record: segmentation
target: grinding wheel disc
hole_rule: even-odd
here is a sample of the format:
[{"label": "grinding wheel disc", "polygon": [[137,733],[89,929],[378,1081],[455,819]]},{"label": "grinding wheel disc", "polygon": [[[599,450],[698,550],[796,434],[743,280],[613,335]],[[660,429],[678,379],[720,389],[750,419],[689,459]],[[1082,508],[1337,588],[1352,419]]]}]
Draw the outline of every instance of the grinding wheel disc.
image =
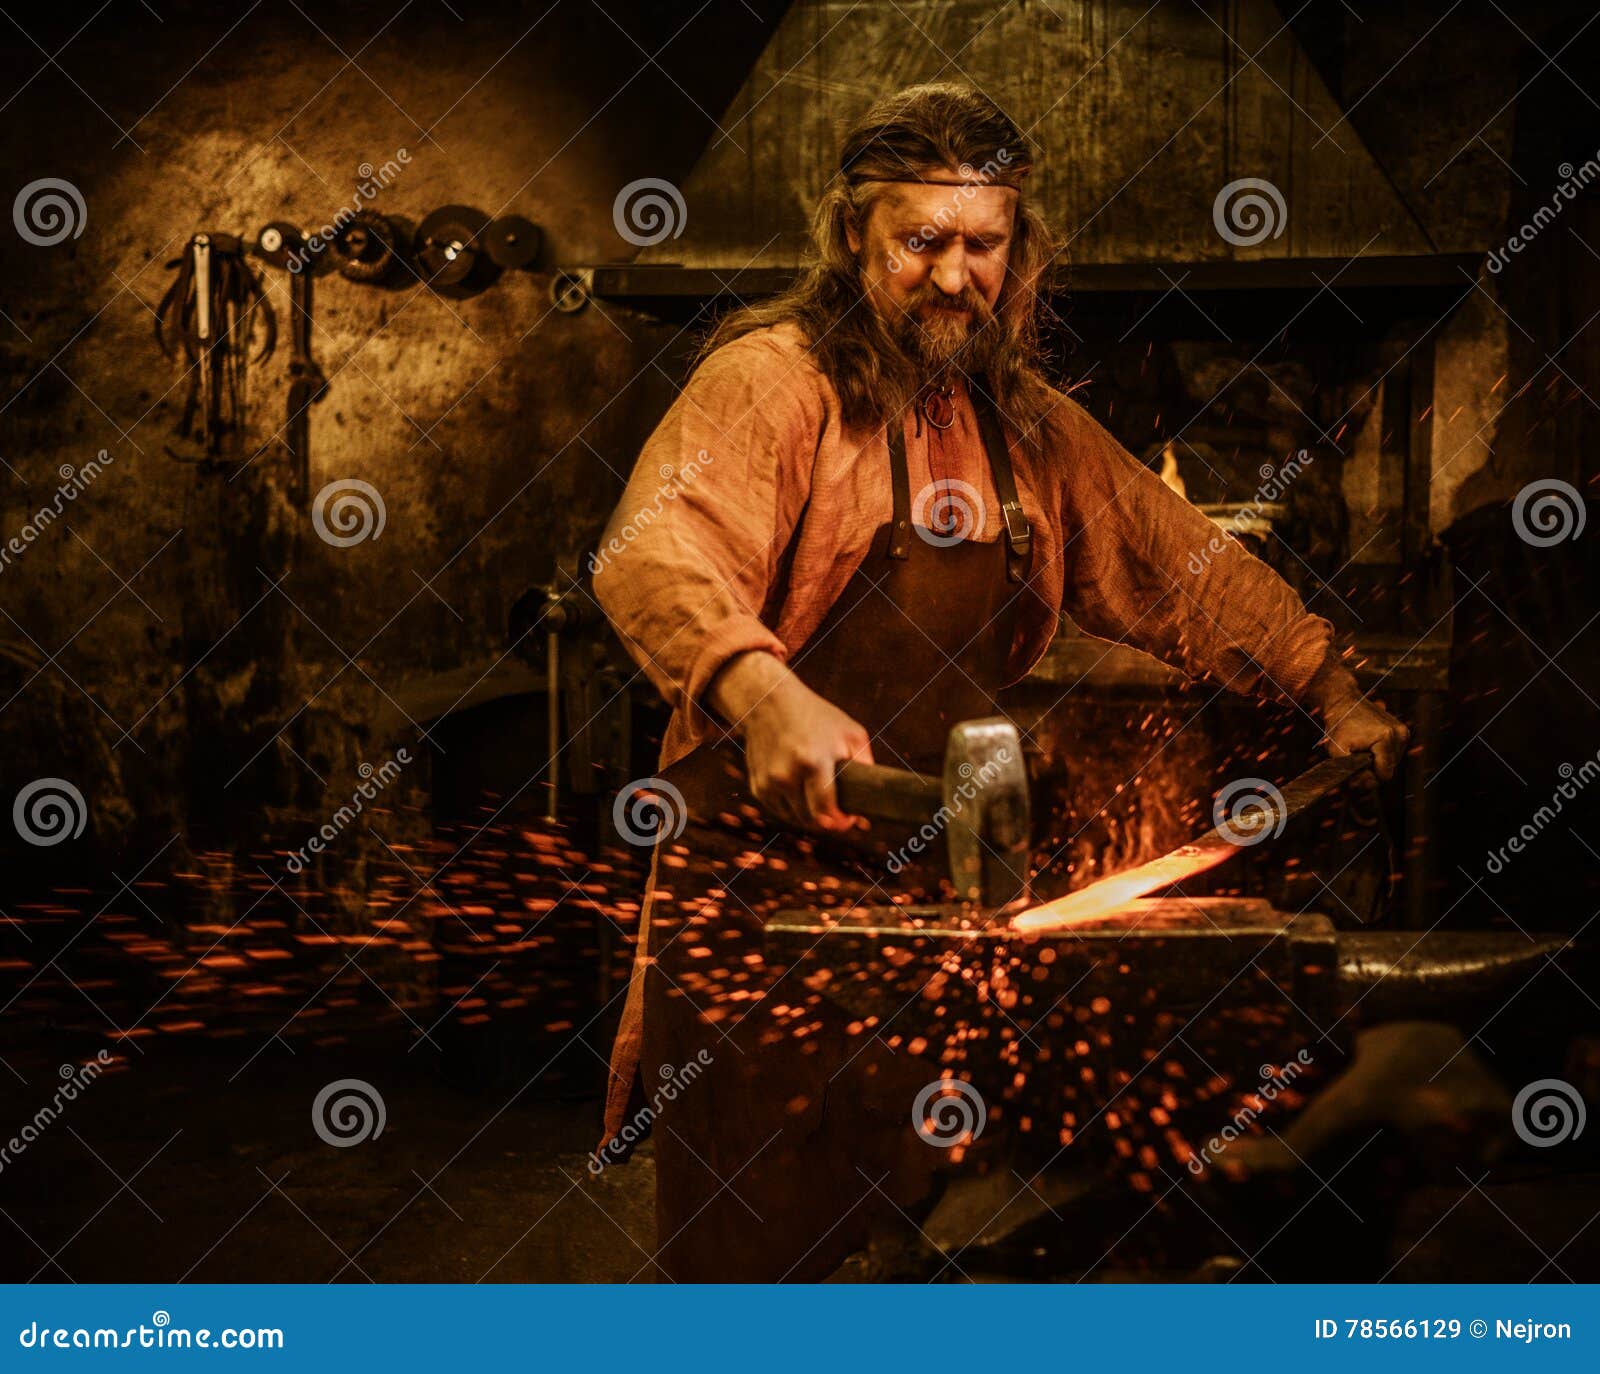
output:
[{"label": "grinding wheel disc", "polygon": [[553,307],[559,312],[571,314],[583,310],[589,299],[589,287],[585,275],[563,270],[553,275],[549,288],[549,298]]},{"label": "grinding wheel disc", "polygon": [[492,261],[501,268],[511,270],[526,268],[537,258],[542,242],[542,230],[524,217],[512,215],[495,219],[481,235],[482,246]]},{"label": "grinding wheel disc", "polygon": [[298,227],[285,221],[273,221],[264,226],[258,233],[255,249],[256,254],[270,265],[280,268],[288,268],[291,257],[300,257],[303,261],[304,237]]},{"label": "grinding wheel disc", "polygon": [[480,212],[464,206],[446,206],[429,214],[417,228],[417,252],[425,280],[434,287],[457,285],[467,278],[478,262],[477,240],[487,224],[487,217]]},{"label": "grinding wheel disc", "polygon": [[393,228],[385,217],[373,211],[364,210],[357,213],[340,228],[333,243],[341,274],[350,280],[370,282],[382,279],[394,265],[396,236]]}]

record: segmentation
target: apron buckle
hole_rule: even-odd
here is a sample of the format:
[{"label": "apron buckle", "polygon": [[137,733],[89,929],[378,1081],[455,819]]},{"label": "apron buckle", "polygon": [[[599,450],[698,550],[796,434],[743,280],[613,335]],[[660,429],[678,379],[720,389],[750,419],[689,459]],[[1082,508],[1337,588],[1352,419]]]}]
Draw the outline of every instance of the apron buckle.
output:
[{"label": "apron buckle", "polygon": [[1019,502],[1012,500],[1002,503],[1002,512],[1009,542],[1013,552],[1020,557],[1026,557],[1031,550],[1031,527]]}]

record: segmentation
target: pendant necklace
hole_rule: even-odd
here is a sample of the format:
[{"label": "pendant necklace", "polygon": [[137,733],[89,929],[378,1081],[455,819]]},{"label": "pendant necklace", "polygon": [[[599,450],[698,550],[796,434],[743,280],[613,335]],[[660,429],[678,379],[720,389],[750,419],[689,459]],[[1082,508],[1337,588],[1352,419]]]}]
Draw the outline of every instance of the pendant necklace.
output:
[{"label": "pendant necklace", "polygon": [[921,404],[922,413],[931,426],[941,431],[948,430],[953,425],[955,417],[954,404],[954,387],[949,385],[929,389],[924,392]]}]

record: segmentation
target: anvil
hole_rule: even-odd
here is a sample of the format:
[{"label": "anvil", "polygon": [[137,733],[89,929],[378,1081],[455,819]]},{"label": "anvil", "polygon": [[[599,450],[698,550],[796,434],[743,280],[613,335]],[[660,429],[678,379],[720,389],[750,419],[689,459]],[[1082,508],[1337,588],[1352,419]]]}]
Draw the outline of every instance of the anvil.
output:
[{"label": "anvil", "polygon": [[1285,915],[1258,898],[1178,898],[1130,902],[1100,918],[1052,932],[1018,931],[1005,916],[956,905],[867,907],[838,915],[815,909],[781,910],[765,924],[768,956],[812,977],[827,998],[857,1017],[891,1020],[908,1034],[936,1034],[990,1005],[999,1005],[1013,1022],[1023,1026],[1055,1009],[1106,1001],[1116,1009],[1176,1012],[1269,999],[1321,1029],[1353,1012],[1361,1022],[1403,1017],[1448,1019],[1492,1010],[1557,955],[1574,958],[1567,936],[1472,932],[1338,931],[1324,915]]}]

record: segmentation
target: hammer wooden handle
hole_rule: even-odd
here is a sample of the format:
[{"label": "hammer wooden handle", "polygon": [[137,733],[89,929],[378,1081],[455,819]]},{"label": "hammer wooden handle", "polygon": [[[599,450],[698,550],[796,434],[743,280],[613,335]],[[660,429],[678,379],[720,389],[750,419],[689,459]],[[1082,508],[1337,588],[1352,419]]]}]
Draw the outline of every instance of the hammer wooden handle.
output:
[{"label": "hammer wooden handle", "polygon": [[914,824],[926,821],[938,812],[944,802],[942,779],[896,768],[846,761],[839,766],[835,776],[836,795],[840,809],[847,813]]}]

